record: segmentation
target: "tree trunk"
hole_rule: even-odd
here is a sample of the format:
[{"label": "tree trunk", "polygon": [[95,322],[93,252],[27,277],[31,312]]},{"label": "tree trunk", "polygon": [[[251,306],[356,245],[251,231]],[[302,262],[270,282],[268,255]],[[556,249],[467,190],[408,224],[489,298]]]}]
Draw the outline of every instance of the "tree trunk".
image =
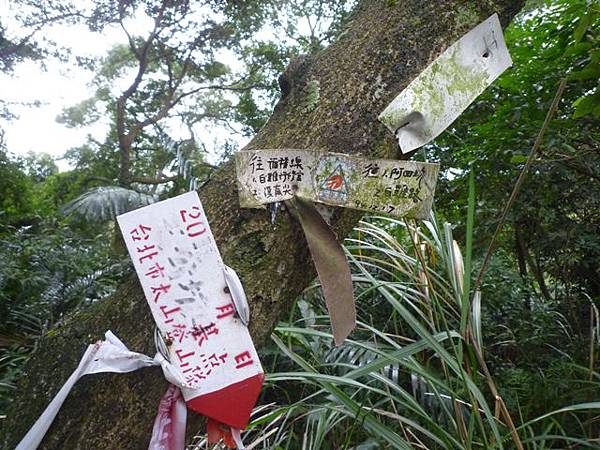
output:
[{"label": "tree trunk", "polygon": [[[483,0],[478,2],[450,0],[363,0],[359,4],[347,28],[336,43],[285,72],[283,82],[288,88],[269,121],[246,148],[318,148],[330,151],[393,158],[400,155],[394,138],[377,119],[379,113],[401,90],[458,37],[496,11],[505,25],[522,6],[523,0]],[[252,318],[250,329],[257,347],[264,343],[278,321],[314,276],[314,269],[300,226],[289,213],[280,213],[275,224],[271,226],[267,210],[240,210],[238,203],[234,165],[231,159],[216,170],[209,183],[199,192],[224,261],[236,270],[244,284],[251,308]],[[34,422],[76,366],[87,344],[101,338],[106,330],[111,329],[133,350],[153,355],[153,322],[137,279],[132,276],[113,297],[75,315],[41,339],[37,350],[29,362],[12,410],[4,424],[1,448],[12,449]],[[88,376],[79,381],[61,410],[40,448],[62,450],[85,449],[141,449],[147,447],[158,402],[167,386],[159,369],[144,369],[127,375],[104,374]],[[343,239],[360,217],[359,213],[338,209],[333,213],[332,224],[338,236]],[[318,103],[309,105],[310,91],[319,88]],[[187,428],[195,431],[196,421]]]}]

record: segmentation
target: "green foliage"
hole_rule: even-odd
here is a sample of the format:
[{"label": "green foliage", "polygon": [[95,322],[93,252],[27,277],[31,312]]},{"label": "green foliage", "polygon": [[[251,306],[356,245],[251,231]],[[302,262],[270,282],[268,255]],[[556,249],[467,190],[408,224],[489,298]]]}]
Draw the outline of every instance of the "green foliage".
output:
[{"label": "green foliage", "polygon": [[[192,176],[202,180],[209,170],[204,162],[205,142],[196,139],[197,125],[231,127],[228,121],[235,120],[249,136],[263,125],[278,95],[277,75],[282,72],[290,56],[303,51],[316,51],[332,39],[353,3],[312,0],[308,2],[229,2],[213,1],[171,2],[103,0],[90,4],[20,0],[12,5],[23,30],[34,30],[29,41],[5,40],[4,28],[0,27],[0,70],[7,70],[43,44],[37,33],[46,23],[86,24],[92,32],[119,25],[125,32],[130,44],[116,46],[100,59],[78,58],[79,65],[94,71],[94,96],[64,110],[56,120],[69,127],[87,126],[101,119],[110,121],[109,133],[100,141],[89,136],[86,143],[67,152],[66,159],[74,169],[60,174],[49,156],[32,154],[19,160],[0,152],[0,260],[5,261],[0,269],[0,412],[4,410],[21,369],[37,337],[70,312],[109,295],[124,269],[109,243],[115,235],[114,225],[107,222],[118,214],[185,190]],[[128,20],[142,12],[155,20],[155,32],[127,35]],[[145,184],[131,180],[164,177],[164,170],[182,175],[170,185]],[[190,130],[190,140],[174,139],[170,133],[179,126]],[[122,177],[122,155],[128,151],[132,163],[128,171],[129,180]],[[310,37],[296,25],[296,20],[308,21]],[[87,218],[87,221],[66,221],[60,213]],[[2,117],[10,117],[9,105],[0,104]],[[225,53],[229,60],[239,60],[234,69],[224,62]],[[235,146],[229,139],[223,150],[230,153]],[[252,34],[262,29],[265,39]],[[286,43],[280,39],[287,32]]]},{"label": "green foliage", "polygon": [[[96,77],[95,84],[100,85],[100,80],[115,81],[126,75],[127,71],[135,68],[137,61],[129,46],[122,44],[117,44],[109,50],[108,54],[95,63],[97,67],[95,71]],[[138,45],[139,45],[144,43],[138,40]]]},{"label": "green foliage", "polygon": [[25,60],[37,59],[41,59],[44,53],[42,49],[27,37],[10,36],[5,27],[0,21],[0,72],[5,73],[9,73],[13,71],[15,65]]},{"label": "green foliage", "polygon": [[53,175],[58,173],[58,168],[56,165],[52,156],[46,153],[35,153],[30,151],[24,159],[24,164],[27,174],[36,182],[42,181]]},{"label": "green foliage", "polygon": [[[515,432],[524,449],[561,448],[573,441],[593,447],[594,432],[584,422],[586,412],[600,408],[600,403],[590,403],[587,398],[600,380],[588,381],[589,371],[576,365],[581,358],[574,346],[560,344],[559,339],[574,338],[567,330],[556,331],[550,307],[522,318],[525,307],[518,292],[509,296],[502,290],[494,298],[484,298],[484,319],[479,318],[478,303],[470,304],[462,292],[470,275],[462,269],[462,258],[447,225],[441,232],[435,223],[424,222],[421,227],[385,218],[373,218],[363,222],[346,244],[352,264],[359,311],[358,329],[340,348],[332,348],[332,337],[322,297],[309,290],[285,324],[280,325],[273,336],[275,347],[262,358],[273,367],[268,371],[269,397],[275,403],[257,410],[245,442],[262,442],[262,448],[332,449],[371,445],[381,448],[473,449],[514,448],[517,438],[513,436],[506,414],[498,414],[499,401],[488,388],[491,378],[483,374],[472,342],[463,337],[483,331],[486,355],[493,353],[499,358],[494,335],[485,324],[503,324],[499,320],[490,321],[488,314],[502,302],[519,312],[512,323],[504,323],[502,328],[519,333],[515,345],[527,347],[527,330],[538,329],[539,346],[552,342],[550,334],[557,333],[554,354],[530,352],[513,359],[511,368],[501,369],[493,366],[500,393],[507,401]],[[470,323],[461,321],[461,306],[466,301],[471,311]],[[521,333],[525,320],[541,321]],[[493,283],[498,274],[494,272],[490,278]]]},{"label": "green foliage", "polygon": [[244,125],[243,131],[245,135],[252,135],[259,131],[264,125],[270,115],[266,109],[261,109],[257,104],[251,92],[245,92],[239,96],[238,103],[236,107],[235,116],[236,120]]},{"label": "green foliage", "polygon": [[106,229],[90,230],[90,237],[85,237],[71,227],[56,221],[49,220],[30,226],[17,229],[9,226],[0,226],[0,289],[0,414],[4,412],[10,400],[21,370],[38,337],[61,321],[70,312],[102,299],[112,293],[129,268],[128,263],[113,255],[111,247],[106,244],[110,239]]},{"label": "green foliage", "polygon": [[306,113],[313,111],[318,105],[320,101],[320,84],[318,80],[312,80],[307,83],[305,95],[304,105],[302,111]]},{"label": "green foliage", "polygon": [[59,207],[85,189],[81,175],[76,172],[57,173],[53,159],[43,154],[30,154],[24,158],[12,158],[5,153],[0,153],[0,282],[0,416],[5,411],[14,391],[16,382],[37,338],[59,322],[65,315],[90,303],[101,300],[113,291],[128,267],[105,243],[110,242],[111,229],[104,226],[67,223],[56,219]]},{"label": "green foliage", "polygon": [[575,42],[567,48],[567,52],[578,60],[578,68],[569,74],[569,79],[573,80],[596,83],[595,89],[587,92],[572,103],[575,109],[573,116],[575,119],[589,115],[600,120],[600,31],[600,4],[596,1],[592,1],[587,5],[587,9],[580,17],[575,30],[573,36]]},{"label": "green foliage", "polygon": [[581,25],[597,5],[582,0],[568,1],[546,1],[523,14],[506,30],[506,38],[514,65],[454,123],[452,127],[430,146],[430,157],[439,161],[446,170],[438,186],[437,202],[443,215],[449,220],[459,225],[459,236],[464,233],[463,205],[467,203],[467,175],[472,169],[481,192],[476,209],[478,227],[475,232],[474,250],[476,254],[482,251],[495,226],[500,206],[506,203],[513,185],[539,131],[560,79],[571,75],[557,115],[551,123],[540,153],[509,215],[509,225],[502,236],[501,245],[513,257],[522,278],[529,280],[530,288],[538,290],[546,302],[559,301],[571,321],[578,317],[572,324],[575,330],[586,326],[587,295],[596,300],[600,295],[599,237],[600,225],[600,172],[600,121],[591,115],[578,114],[577,109],[597,89],[597,79],[574,76],[586,67],[597,45],[596,18],[582,35]]},{"label": "green foliage", "polygon": [[[520,441],[526,450],[591,445],[598,434],[597,417],[586,413],[598,410],[597,306],[600,296],[600,172],[599,10],[597,2],[580,0],[535,0],[505,33],[515,65],[428,149],[428,157],[441,162],[444,171],[436,198],[438,214],[458,226],[424,222],[418,226],[383,218],[363,222],[347,245],[352,263],[361,322],[357,331],[343,346],[334,350],[323,300],[313,285],[278,329],[262,360],[270,368],[265,405],[258,409],[246,440],[264,448],[353,449],[388,448],[514,448]],[[219,126],[251,136],[264,125],[279,95],[277,79],[291,59],[317,52],[331,42],[348,19],[354,1],[299,0],[158,2],[101,0],[91,4],[19,0],[23,29],[62,20],[86,25],[93,30],[123,25],[142,10],[157,20],[158,34],[129,35],[129,45],[116,45],[103,58],[79,62],[94,71],[95,96],[65,109],[57,120],[72,128],[107,119],[111,125],[106,136],[67,151],[66,157],[75,169],[61,174],[47,155],[18,158],[0,153],[0,416],[37,337],[73,311],[109,296],[127,269],[108,244],[114,236],[114,224],[107,221],[119,213],[186,190],[191,176],[206,176],[204,130]],[[552,122],[541,152],[514,207],[479,293],[471,293],[472,279],[504,203],[540,127],[560,78],[570,80],[557,116]],[[29,42],[7,35],[0,24],[0,70],[9,70],[24,57],[41,55],[36,31]],[[174,183],[160,186],[129,182],[136,178],[160,178],[166,172],[182,175]],[[131,180],[122,180],[121,159],[130,137]],[[92,221],[66,221],[58,213],[61,206],[68,213],[80,213]],[[466,244],[465,265],[453,235]],[[319,101],[318,89],[312,90],[307,110]],[[228,139],[223,150],[229,155],[238,145]],[[510,415],[502,413],[494,385]],[[179,127],[190,131],[189,139],[180,139]],[[119,103],[125,109],[119,123]],[[11,116],[7,105],[0,114]],[[487,365],[477,358],[480,349]],[[130,84],[138,72],[139,84]]]},{"label": "green foliage", "polygon": [[95,98],[87,99],[78,104],[64,109],[62,113],[56,118],[56,121],[65,125],[71,128],[90,125],[100,119],[100,114],[98,111]]},{"label": "green foliage", "polygon": [[50,217],[55,216],[61,206],[62,206],[87,189],[83,174],[75,170],[71,171],[58,173],[51,176],[36,184],[35,189],[36,194],[33,199],[34,206],[39,215],[43,217]]},{"label": "green foliage", "polygon": [[[129,45],[118,44],[104,57],[93,62],[95,96],[65,109],[57,120],[71,127],[87,125],[103,117],[110,117],[111,129],[103,142],[91,141],[79,148],[70,150],[68,157],[79,165],[81,159],[88,160],[90,151],[103,157],[103,166],[111,161],[112,172],[105,167],[102,174],[93,167],[94,175],[109,178],[129,188],[129,178],[146,177],[150,174],[161,173],[173,162],[167,143],[174,140],[170,130],[179,126],[189,129],[193,140],[199,128],[223,126],[230,130],[229,121],[233,119],[242,126],[244,134],[251,135],[263,126],[278,96],[277,75],[281,73],[290,57],[302,52],[311,53],[319,50],[336,36],[347,19],[354,0],[337,1],[321,0],[246,2],[194,1],[157,4],[151,1],[117,2],[118,8],[110,2],[100,1],[90,6],[91,11],[75,20],[84,21],[92,30],[101,30],[108,26],[118,24],[126,34]],[[155,31],[140,35],[128,33],[126,19],[142,12],[154,18]],[[42,16],[53,10],[53,5],[45,5],[30,13],[32,17]],[[131,167],[120,167],[123,153],[131,154]],[[199,145],[211,145],[200,136]],[[213,13],[195,15],[197,9]],[[230,67],[228,62],[236,59],[235,67]],[[131,73],[137,74],[131,83]]]},{"label": "green foliage", "polygon": [[116,180],[118,176],[119,158],[119,153],[117,148],[116,137],[114,134],[110,134],[105,141],[101,143],[91,139],[85,144],[79,147],[69,149],[65,154],[65,158],[78,173],[89,176],[104,178],[111,180]]},{"label": "green foliage", "polygon": [[8,154],[0,150],[0,223],[19,220],[24,215],[32,213],[31,201],[33,185],[32,181],[25,172],[24,162],[22,160],[10,158]]}]

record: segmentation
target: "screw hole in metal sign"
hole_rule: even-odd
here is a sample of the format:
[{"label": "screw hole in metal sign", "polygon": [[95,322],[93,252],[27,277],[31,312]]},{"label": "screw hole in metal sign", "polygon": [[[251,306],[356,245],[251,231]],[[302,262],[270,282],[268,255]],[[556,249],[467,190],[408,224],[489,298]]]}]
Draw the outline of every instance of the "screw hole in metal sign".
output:
[{"label": "screw hole in metal sign", "polygon": [[404,118],[404,123],[397,128],[395,134],[398,138],[400,131],[405,130],[411,132],[409,131],[413,131],[413,132],[422,128],[425,122],[425,118],[424,118],[423,114],[417,111],[413,111]]}]

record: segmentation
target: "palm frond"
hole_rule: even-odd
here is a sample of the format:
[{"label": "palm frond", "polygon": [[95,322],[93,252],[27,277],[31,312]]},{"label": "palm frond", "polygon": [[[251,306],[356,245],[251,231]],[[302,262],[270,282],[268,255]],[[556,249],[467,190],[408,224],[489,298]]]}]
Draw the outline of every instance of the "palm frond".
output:
[{"label": "palm frond", "polygon": [[65,205],[61,208],[61,212],[65,215],[74,215],[89,221],[101,222],[110,220],[123,213],[154,203],[156,199],[154,196],[117,186],[102,186],[91,190],[83,194]]}]

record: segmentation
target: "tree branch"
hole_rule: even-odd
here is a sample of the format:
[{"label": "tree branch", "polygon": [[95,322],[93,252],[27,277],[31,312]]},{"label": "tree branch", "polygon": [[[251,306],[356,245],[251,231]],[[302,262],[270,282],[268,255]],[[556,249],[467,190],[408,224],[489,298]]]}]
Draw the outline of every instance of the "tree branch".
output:
[{"label": "tree branch", "polygon": [[572,160],[574,158],[567,158],[563,159],[554,161],[565,167],[569,168],[573,170],[581,175],[594,179],[596,181],[600,181],[600,175],[596,174],[591,168],[587,166],[582,164],[578,164],[577,162]]},{"label": "tree branch", "polygon": [[141,56],[138,50],[132,37],[124,25],[123,20],[125,16],[124,11],[124,4],[119,2],[119,23],[121,28],[127,37],[130,49],[135,56],[138,61],[141,61]]},{"label": "tree branch", "polygon": [[83,181],[84,186],[88,186],[90,182],[95,181],[99,181],[104,183],[108,185],[114,185],[115,181],[109,178],[98,176],[87,176]]},{"label": "tree branch", "polygon": [[131,151],[131,145],[139,133],[139,129],[135,128],[127,133],[126,128],[126,104],[128,100],[138,88],[144,76],[147,66],[147,56],[152,43],[159,33],[159,29],[168,2],[164,1],[162,4],[157,16],[154,20],[154,27],[139,53],[135,51],[139,61],[137,73],[132,83],[122,94],[117,100],[116,105],[116,126],[121,156],[120,161],[120,167],[119,182],[122,186],[127,187],[130,181]]}]

